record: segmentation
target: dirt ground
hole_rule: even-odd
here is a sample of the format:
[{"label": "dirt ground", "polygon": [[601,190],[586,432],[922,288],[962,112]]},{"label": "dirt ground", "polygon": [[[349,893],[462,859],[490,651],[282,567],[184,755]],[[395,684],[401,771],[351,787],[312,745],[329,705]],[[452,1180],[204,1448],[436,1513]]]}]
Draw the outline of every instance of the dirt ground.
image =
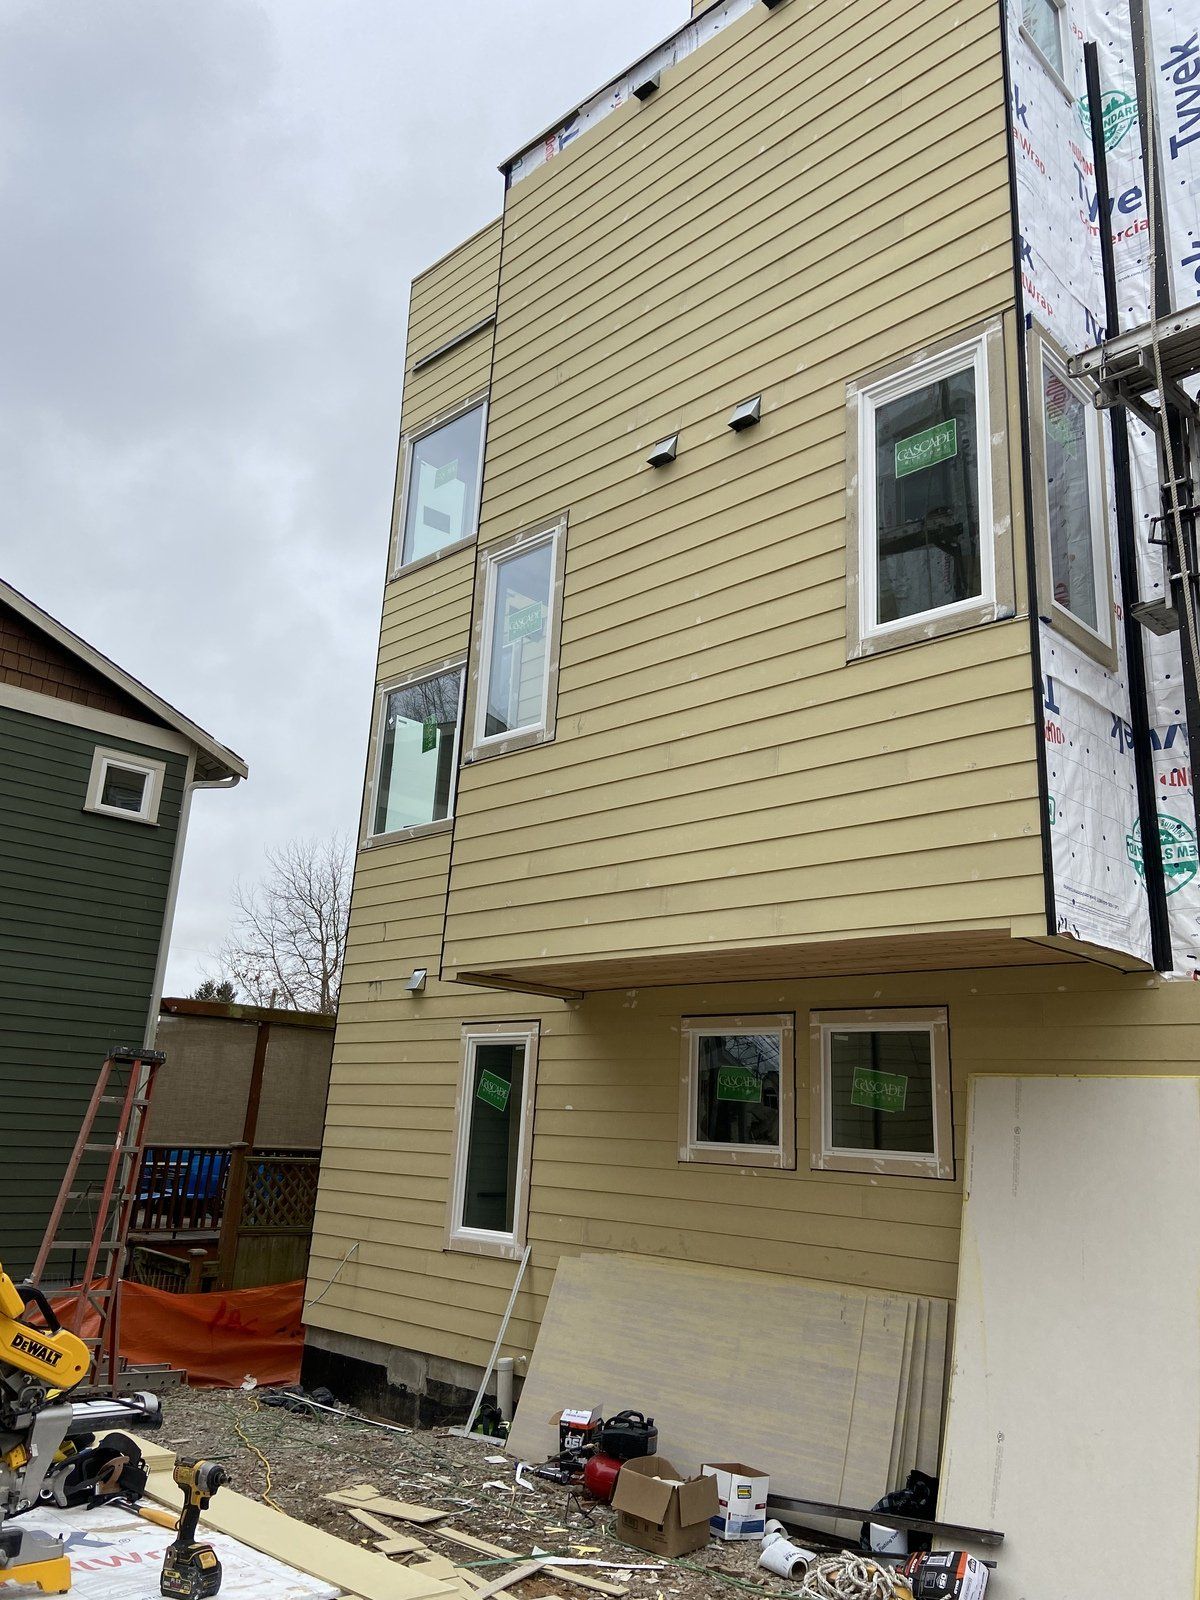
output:
[{"label": "dirt ground", "polygon": [[[542,1482],[532,1492],[515,1486],[512,1462],[502,1456],[502,1446],[463,1440],[439,1431],[392,1433],[352,1420],[315,1413],[303,1415],[265,1406],[253,1392],[181,1390],[164,1393],[165,1421],[157,1440],[178,1454],[221,1459],[237,1491],[261,1500],[268,1496],[267,1468],[251,1445],[270,1463],[270,1498],[283,1511],[368,1548],[376,1537],[323,1495],[365,1481],[388,1496],[452,1512],[451,1526],[527,1557],[533,1550],[627,1564],[627,1576],[597,1569],[593,1576],[627,1585],[631,1596],[651,1600],[673,1596],[728,1600],[747,1588],[784,1600],[794,1586],[757,1569],[758,1543],[711,1543],[703,1550],[649,1572],[635,1569],[657,1559],[617,1541],[612,1513],[604,1509],[586,1515],[567,1505],[568,1489]],[[587,1592],[554,1575],[530,1579],[507,1592],[523,1600],[559,1593],[573,1600],[591,1600]],[[470,1551],[438,1537],[437,1528],[396,1523],[396,1533],[414,1533],[431,1548],[464,1566],[476,1561]],[[480,1556],[478,1569],[489,1581],[505,1569]]]}]

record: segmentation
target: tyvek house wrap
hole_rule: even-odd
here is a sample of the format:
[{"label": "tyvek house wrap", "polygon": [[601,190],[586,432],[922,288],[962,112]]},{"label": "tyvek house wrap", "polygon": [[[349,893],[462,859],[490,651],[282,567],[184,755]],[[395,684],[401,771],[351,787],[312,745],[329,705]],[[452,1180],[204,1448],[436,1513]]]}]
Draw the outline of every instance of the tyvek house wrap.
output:
[{"label": "tyvek house wrap", "polygon": [[[1100,58],[1122,330],[1147,322],[1150,306],[1151,240],[1137,111],[1131,10],[1128,0],[1067,0],[1069,98],[1022,28],[1025,0],[1007,0],[1011,103],[1025,315],[1072,355],[1097,344],[1104,337],[1104,301],[1095,180],[1083,75],[1082,44],[1094,39]],[[1111,672],[1065,638],[1047,621],[1048,597],[1039,596],[1047,764],[1057,931],[1151,960],[1150,935],[1130,731],[1130,704],[1122,629],[1114,628],[1119,665]],[[1159,167],[1175,309],[1200,300],[1200,0],[1146,0],[1152,36],[1150,63],[1159,109]],[[1175,969],[1181,976],[1200,976],[1200,883],[1178,634],[1160,638],[1146,634],[1146,659],[1160,832],[1163,844]],[[1129,420],[1142,599],[1155,598],[1163,591],[1161,554],[1149,543],[1150,519],[1159,513],[1158,467],[1153,439],[1135,417]],[[1104,418],[1110,527],[1116,526],[1112,494],[1110,427]],[[1123,603],[1113,541],[1109,541],[1118,618]]]}]

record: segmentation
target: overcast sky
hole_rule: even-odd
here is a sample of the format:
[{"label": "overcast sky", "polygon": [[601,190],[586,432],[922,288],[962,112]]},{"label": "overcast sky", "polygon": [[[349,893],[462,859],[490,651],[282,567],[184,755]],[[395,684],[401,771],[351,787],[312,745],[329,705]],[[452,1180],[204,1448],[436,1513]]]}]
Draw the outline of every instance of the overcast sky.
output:
[{"label": "overcast sky", "polygon": [[249,760],[250,783],[195,798],[167,990],[188,993],[226,931],[233,882],[258,877],[266,844],[357,827],[400,406],[408,280],[498,213],[503,199],[497,162],[687,18],[684,0],[0,0],[0,542],[3,576]]}]

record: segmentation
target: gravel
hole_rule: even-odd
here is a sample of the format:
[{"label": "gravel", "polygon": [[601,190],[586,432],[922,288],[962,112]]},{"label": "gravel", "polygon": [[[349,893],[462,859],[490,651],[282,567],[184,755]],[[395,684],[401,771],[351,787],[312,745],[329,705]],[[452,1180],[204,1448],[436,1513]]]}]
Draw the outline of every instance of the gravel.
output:
[{"label": "gravel", "polygon": [[[371,1547],[375,1536],[323,1495],[359,1483],[371,1483],[386,1496],[452,1512],[450,1525],[528,1558],[533,1549],[638,1566],[658,1559],[617,1541],[613,1514],[604,1507],[585,1513],[568,1503],[568,1489],[536,1480],[535,1491],[516,1486],[512,1461],[502,1457],[502,1444],[459,1439],[440,1430],[392,1433],[355,1420],[318,1413],[299,1414],[268,1406],[253,1392],[180,1389],[164,1395],[164,1426],[157,1440],[180,1455],[222,1460],[235,1490],[259,1500],[267,1499],[269,1466],[269,1497],[280,1510],[347,1540]],[[628,1578],[597,1570],[594,1576],[626,1584],[634,1600],[666,1600],[666,1596],[732,1600],[749,1589],[784,1600],[794,1587],[757,1569],[757,1542],[712,1543],[681,1561],[661,1563],[658,1572],[630,1572]],[[527,1580],[508,1591],[519,1600],[562,1594],[566,1600],[593,1600],[590,1592],[570,1585],[562,1572]],[[395,1523],[397,1533],[412,1534],[461,1566],[489,1560],[438,1537],[437,1528]],[[496,1564],[478,1568],[490,1580],[504,1570]]]}]

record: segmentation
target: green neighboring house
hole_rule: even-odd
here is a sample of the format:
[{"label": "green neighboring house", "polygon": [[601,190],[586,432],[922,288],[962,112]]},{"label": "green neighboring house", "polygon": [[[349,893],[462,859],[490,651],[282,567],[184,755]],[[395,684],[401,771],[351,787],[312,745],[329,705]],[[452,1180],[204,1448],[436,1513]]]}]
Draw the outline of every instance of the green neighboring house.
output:
[{"label": "green neighboring house", "polygon": [[[29,1272],[102,1060],[113,1045],[153,1043],[192,793],[200,787],[231,787],[248,774],[242,759],[7,584],[0,580],[0,1263],[16,1277]],[[82,1235],[91,1230],[85,1202],[77,1220]]]}]

